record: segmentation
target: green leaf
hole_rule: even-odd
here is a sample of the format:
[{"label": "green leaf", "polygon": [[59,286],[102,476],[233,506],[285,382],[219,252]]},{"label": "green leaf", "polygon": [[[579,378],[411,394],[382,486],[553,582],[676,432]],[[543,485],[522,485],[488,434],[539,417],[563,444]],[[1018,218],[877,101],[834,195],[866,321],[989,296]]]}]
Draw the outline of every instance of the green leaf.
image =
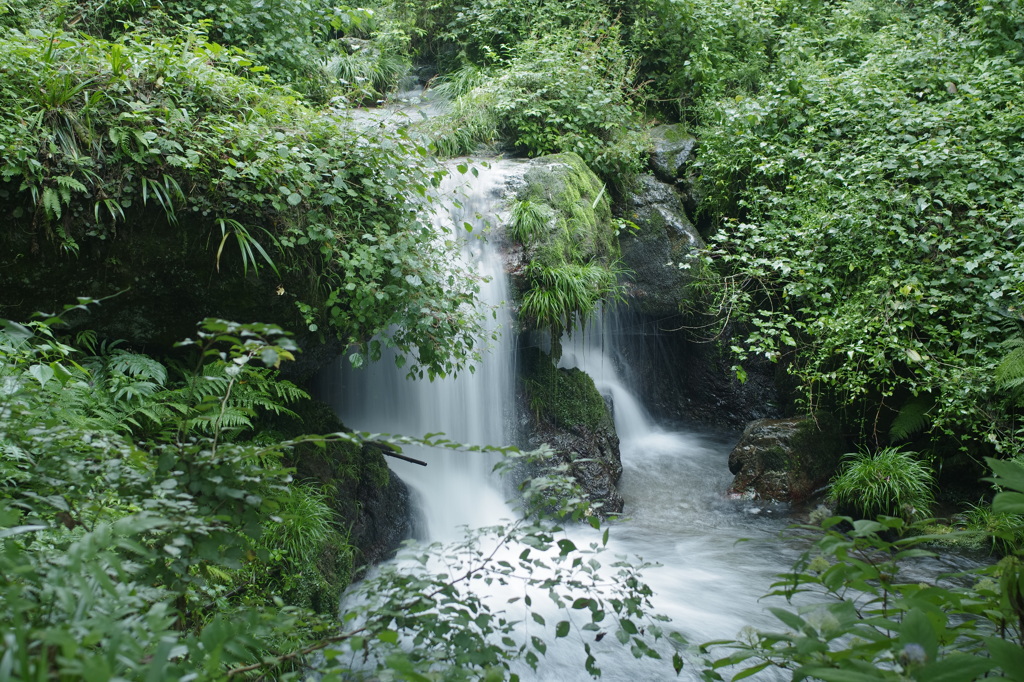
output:
[{"label": "green leaf", "polygon": [[29,368],[29,374],[38,380],[41,386],[45,386],[47,382],[54,377],[54,370],[46,365],[36,364]]},{"label": "green leaf", "polygon": [[989,653],[1002,670],[1004,676],[1016,682],[1024,682],[1024,648],[1012,642],[1000,638],[990,637],[984,640]]},{"label": "green leaf", "polygon": [[287,198],[287,203],[293,206],[296,206],[302,202],[302,195],[296,192],[290,193]]},{"label": "green leaf", "polygon": [[744,669],[732,677],[733,682],[752,676],[771,665],[771,661],[766,661]]},{"label": "green leaf", "polygon": [[798,682],[808,678],[812,678],[828,682],[878,682],[882,679],[878,673],[867,673],[846,669],[828,668],[813,666],[799,668],[794,672],[793,681]]},{"label": "green leaf", "polygon": [[900,635],[899,642],[904,646],[915,644],[923,648],[928,661],[935,661],[937,657],[939,640],[939,636],[932,621],[922,609],[915,607],[906,613],[900,625]]},{"label": "green leaf", "polygon": [[992,502],[992,510],[997,513],[1014,514],[1024,514],[1024,494],[1013,492],[1000,492],[995,495]]},{"label": "green leaf", "polygon": [[993,482],[1002,487],[1011,489],[1024,494],[1024,467],[1017,462],[1011,461],[997,460],[993,458],[986,458],[986,462],[994,473],[996,477],[983,479],[987,481]]},{"label": "green leaf", "polygon": [[560,638],[565,637],[569,634],[570,630],[570,625],[569,621],[561,621],[556,625],[555,632],[556,638]]},{"label": "green leaf", "polygon": [[391,644],[396,644],[398,641],[398,633],[393,630],[384,630],[377,633],[377,637],[380,641]]},{"label": "green leaf", "polygon": [[993,659],[972,656],[965,654],[952,654],[943,659],[929,664],[916,671],[916,678],[930,682],[973,682],[995,667],[996,663]]},{"label": "green leaf", "polygon": [[797,632],[801,632],[806,624],[806,621],[796,614],[782,608],[774,607],[769,607],[768,610],[778,619]]}]

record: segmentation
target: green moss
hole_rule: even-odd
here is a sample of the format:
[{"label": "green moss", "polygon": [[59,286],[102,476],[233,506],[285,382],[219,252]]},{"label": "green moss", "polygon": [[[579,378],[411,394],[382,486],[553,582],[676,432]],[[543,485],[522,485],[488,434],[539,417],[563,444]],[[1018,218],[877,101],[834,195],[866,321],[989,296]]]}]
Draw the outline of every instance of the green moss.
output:
[{"label": "green moss", "polygon": [[799,425],[792,439],[793,450],[801,459],[801,468],[813,477],[828,476],[832,474],[842,452],[843,446],[837,421],[831,414],[824,412],[817,412],[812,419],[807,419]]},{"label": "green moss", "polygon": [[590,376],[578,369],[562,369],[555,367],[550,356],[536,349],[531,349],[523,354],[524,381],[531,408],[540,418],[545,419],[562,428],[583,427],[590,431],[613,428],[612,417],[603,399]]},{"label": "green moss", "polygon": [[370,484],[376,488],[385,488],[390,482],[390,470],[387,465],[383,454],[380,448],[371,445],[367,445],[362,448],[360,460],[359,479]]},{"label": "green moss", "polygon": [[770,471],[784,471],[788,469],[790,465],[789,458],[784,450],[780,447],[773,447],[766,450],[762,458],[765,468]]},{"label": "green moss", "polygon": [[[603,300],[620,298],[617,261],[620,252],[605,186],[578,155],[570,152],[538,158],[524,176],[525,185],[518,193],[509,234],[523,243],[529,263],[522,298],[521,319],[537,328],[549,330],[553,339],[557,339],[562,333],[586,322]],[[557,360],[559,348],[556,342],[552,352]]]},{"label": "green moss", "polygon": [[619,254],[616,232],[612,223],[609,197],[604,185],[576,153],[563,153],[539,158],[524,177],[526,185],[518,195],[518,199],[538,206],[545,216],[550,216],[546,230],[537,230],[526,247],[533,251],[533,259],[546,267],[556,267],[562,264],[595,260],[610,264]]}]

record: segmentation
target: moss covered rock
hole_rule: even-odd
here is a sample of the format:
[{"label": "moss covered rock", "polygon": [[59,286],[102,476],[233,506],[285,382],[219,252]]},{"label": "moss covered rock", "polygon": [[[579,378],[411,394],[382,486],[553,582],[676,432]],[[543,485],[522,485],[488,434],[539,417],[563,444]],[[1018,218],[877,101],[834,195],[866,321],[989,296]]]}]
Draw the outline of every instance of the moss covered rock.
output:
[{"label": "moss covered rock", "polygon": [[[352,561],[352,569],[376,563],[391,557],[403,541],[412,535],[412,508],[409,491],[405,483],[388,468],[381,448],[368,443],[361,446],[345,442],[332,442],[321,448],[312,444],[303,444],[293,449],[293,459],[288,463],[296,469],[296,479],[312,480],[333,490],[333,507],[337,511],[339,528],[348,534],[349,542],[355,551]],[[302,419],[301,423],[286,424],[290,436],[306,433],[322,434],[349,431],[326,403],[310,400],[296,407],[295,411]]]},{"label": "moss covered rock", "polygon": [[604,184],[579,156],[572,152],[533,158],[522,178],[522,183],[515,193],[515,200],[530,205],[541,219],[537,228],[513,230],[525,248],[524,255],[527,261],[553,268],[571,262],[603,261],[609,262],[618,256],[616,232],[611,219],[610,203]]},{"label": "moss covered rock", "polygon": [[652,146],[650,157],[650,166],[659,180],[668,183],[674,183],[684,175],[686,167],[693,157],[696,146],[696,139],[687,132],[685,126],[678,124],[656,126],[649,132]]},{"label": "moss covered rock", "polygon": [[619,443],[610,409],[589,376],[580,370],[556,368],[549,355],[533,347],[523,352],[521,360],[523,392],[529,407],[528,441],[531,448],[546,443],[555,450],[557,463],[565,463],[591,502],[600,504],[599,511],[603,514],[622,512],[623,500],[616,487],[622,472]]},{"label": "moss covered rock", "polygon": [[[524,326],[549,331],[553,339],[588,319],[603,300],[616,297],[621,288],[618,282],[618,239],[605,186],[575,153],[562,153],[531,160],[516,186],[506,233],[513,245],[508,260],[508,269],[520,303],[520,319]],[[560,351],[557,341],[552,352],[557,360]]]},{"label": "moss covered rock", "polygon": [[825,485],[838,467],[844,449],[844,441],[838,422],[830,415],[820,412],[812,416],[804,416],[781,419],[764,419],[751,422],[744,431],[739,442],[729,455],[729,470],[735,477],[729,489],[729,493],[762,499],[792,502],[804,501]]},{"label": "moss covered rock", "polygon": [[639,177],[636,187],[625,197],[621,216],[634,224],[638,229],[626,231],[621,238],[622,262],[633,273],[626,292],[641,312],[656,318],[668,318],[677,314],[690,293],[690,285],[695,279],[690,265],[695,265],[694,255],[705,246],[703,239],[687,217],[679,196],[673,188],[649,175]]}]

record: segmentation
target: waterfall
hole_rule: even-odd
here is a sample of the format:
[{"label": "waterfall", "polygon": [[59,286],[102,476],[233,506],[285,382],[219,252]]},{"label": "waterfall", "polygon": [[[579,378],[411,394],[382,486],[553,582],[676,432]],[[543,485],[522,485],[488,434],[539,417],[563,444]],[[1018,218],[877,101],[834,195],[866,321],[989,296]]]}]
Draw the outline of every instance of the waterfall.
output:
[{"label": "waterfall", "polygon": [[[452,172],[438,191],[447,204],[433,212],[434,225],[440,232],[460,235],[463,260],[485,278],[479,295],[482,302],[497,312],[486,320],[486,337],[497,331],[493,346],[484,350],[474,372],[432,381],[407,379],[404,370],[395,366],[393,354],[363,369],[343,368],[340,389],[335,389],[335,406],[344,422],[356,430],[418,436],[441,432],[450,440],[463,444],[504,446],[510,443],[514,418],[513,340],[507,278],[498,248],[484,237],[490,224],[498,223],[501,198],[509,178],[522,163],[497,160],[477,169],[477,174]],[[460,539],[459,526],[483,526],[511,516],[501,484],[490,475],[495,459],[494,455],[405,447],[406,453],[428,462],[426,468],[392,459],[389,464],[410,486],[418,497],[426,539],[446,541]]]},{"label": "waterfall", "polygon": [[[730,478],[725,459],[736,434],[697,433],[654,421],[635,396],[639,394],[627,360],[637,351],[626,342],[641,323],[624,313],[612,311],[598,315],[588,327],[563,340],[562,366],[582,368],[612,404],[624,469],[619,488],[625,502],[626,519],[611,531],[610,554],[637,557],[660,564],[643,575],[655,594],[653,611],[669,616],[678,630],[693,643],[737,637],[747,626],[770,631],[779,625],[759,601],[779,574],[788,570],[803,547],[792,541],[780,541],[779,533],[791,521],[784,506],[727,499],[725,494]],[[438,381],[408,380],[390,356],[362,370],[345,369],[333,393],[336,408],[347,425],[358,430],[419,436],[443,431],[450,440],[471,444],[504,445],[514,441],[515,411],[512,320],[507,304],[509,296],[500,256],[493,245],[480,238],[487,222],[497,222],[501,195],[518,164],[500,161],[480,170],[478,177],[467,174],[450,178],[440,192],[460,195],[451,209],[436,213],[437,229],[460,232],[465,221],[475,228],[466,237],[462,257],[489,280],[480,297],[498,311],[489,331],[498,331],[499,339],[474,372]],[[482,527],[513,516],[500,483],[490,473],[494,458],[481,454],[407,448],[408,453],[430,463],[424,468],[397,461],[388,462],[417,494],[425,525],[422,538],[446,542],[464,539],[460,526]],[[664,661],[638,660],[613,637],[593,638],[585,640],[598,657],[606,679],[674,679]],[[536,671],[519,661],[513,667],[523,680],[588,680],[580,654],[583,634],[547,641],[547,652]],[[492,606],[521,622],[520,640],[525,642],[532,619],[520,600],[522,587],[475,584]],[[563,531],[580,547],[596,540],[595,532],[584,524]],[[531,609],[552,623],[564,617],[538,594]],[[785,680],[785,673],[767,670],[758,674],[760,680]],[[700,672],[687,666],[680,679],[700,680]],[[502,557],[512,561],[521,548],[502,547]]]}]

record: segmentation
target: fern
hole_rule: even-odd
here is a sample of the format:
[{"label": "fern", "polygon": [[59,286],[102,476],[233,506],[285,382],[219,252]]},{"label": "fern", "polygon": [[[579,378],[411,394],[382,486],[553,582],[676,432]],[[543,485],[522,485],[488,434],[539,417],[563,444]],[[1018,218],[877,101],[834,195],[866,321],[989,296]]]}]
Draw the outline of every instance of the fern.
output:
[{"label": "fern", "polygon": [[162,364],[147,356],[126,351],[117,350],[107,363],[109,371],[153,383],[162,387],[167,381],[167,370]]},{"label": "fern", "polygon": [[70,176],[58,176],[56,179],[57,184],[64,190],[68,192],[68,199],[70,199],[70,191],[73,190],[77,192],[85,193],[89,191],[84,184]]},{"label": "fern", "polygon": [[1010,349],[1008,353],[999,364],[994,372],[998,388],[1016,391],[1024,386],[1024,336],[1015,336],[1004,342],[1003,345]]},{"label": "fern", "polygon": [[221,430],[226,430],[235,434],[251,427],[254,419],[260,411],[297,417],[286,405],[310,396],[290,382],[277,380],[271,370],[263,368],[246,367],[244,381],[232,381],[226,371],[228,363],[218,361],[205,366],[201,375],[195,376],[186,375],[185,385],[175,393],[175,398],[180,399],[182,404],[191,406],[183,425],[186,431],[195,430],[208,435]]},{"label": "fern", "polygon": [[927,428],[931,421],[930,412],[933,408],[935,403],[934,398],[929,394],[923,394],[912,399],[903,405],[890,427],[889,434],[893,441],[905,440]]},{"label": "fern", "polygon": [[59,219],[62,215],[62,210],[60,198],[56,190],[48,187],[43,190],[42,197],[43,208],[48,217],[52,219]]}]

